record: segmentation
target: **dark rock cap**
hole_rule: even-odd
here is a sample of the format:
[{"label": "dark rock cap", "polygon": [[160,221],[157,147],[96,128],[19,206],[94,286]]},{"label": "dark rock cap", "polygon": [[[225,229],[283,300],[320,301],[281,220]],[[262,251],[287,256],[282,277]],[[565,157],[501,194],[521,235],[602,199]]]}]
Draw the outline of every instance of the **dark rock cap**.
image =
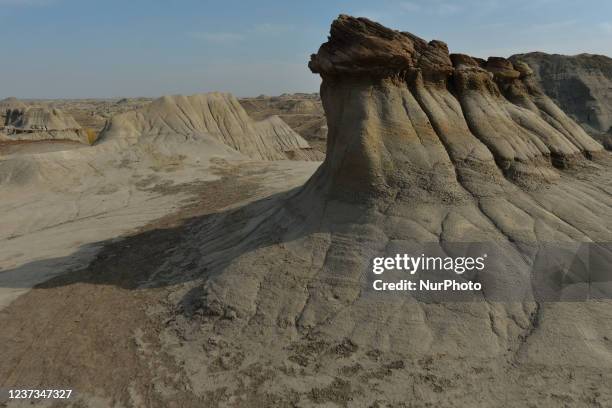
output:
[{"label": "dark rock cap", "polygon": [[313,54],[309,63],[309,67],[313,73],[318,73],[323,76],[343,74],[385,76],[418,69],[425,71],[447,74],[453,71],[446,43],[436,40],[428,42],[410,33],[396,31],[385,27],[366,18],[357,18],[341,14],[332,24],[328,41],[321,46],[317,54]]}]

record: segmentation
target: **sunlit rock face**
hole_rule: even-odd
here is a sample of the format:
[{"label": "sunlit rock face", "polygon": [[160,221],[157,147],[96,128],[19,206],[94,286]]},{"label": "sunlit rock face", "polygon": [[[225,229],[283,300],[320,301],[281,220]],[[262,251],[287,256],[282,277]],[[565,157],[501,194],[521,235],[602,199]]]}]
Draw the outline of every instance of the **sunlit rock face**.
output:
[{"label": "sunlit rock face", "polygon": [[537,184],[558,177],[554,167],[563,168],[588,159],[602,151],[602,146],[590,137],[552,102],[538,87],[528,66],[519,62],[515,65],[507,59],[492,57],[485,61],[458,54],[449,54],[446,44],[439,41],[427,42],[411,34],[388,29],[366,19],[341,16],[332,25],[330,38],[311,59],[309,68],[323,77],[321,92],[329,126],[328,158],[325,169],[331,182],[337,182],[334,191],[371,189],[378,192],[399,189],[420,173],[435,174],[434,179],[453,180],[457,175],[464,179],[468,169],[494,177],[502,175],[521,185]]}]

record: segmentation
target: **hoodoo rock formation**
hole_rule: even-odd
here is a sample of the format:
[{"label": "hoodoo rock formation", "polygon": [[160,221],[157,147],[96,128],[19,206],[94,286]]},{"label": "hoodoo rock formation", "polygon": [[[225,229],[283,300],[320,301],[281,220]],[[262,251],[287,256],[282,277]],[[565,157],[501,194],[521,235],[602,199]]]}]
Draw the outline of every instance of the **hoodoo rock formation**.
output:
[{"label": "hoodoo rock formation", "polygon": [[296,159],[301,160],[318,160],[322,155],[312,150],[306,141],[278,117],[273,116],[257,122],[250,118],[236,98],[229,94],[221,93],[209,93],[190,96],[164,96],[141,109],[114,116],[102,132],[100,139],[122,141],[132,144],[150,143],[160,147],[180,144],[186,141],[206,143],[220,150],[231,148],[253,159],[268,160]]},{"label": "hoodoo rock formation", "polygon": [[531,53],[515,55],[509,58],[513,61],[520,61],[526,63],[533,69],[536,80],[546,93],[552,99],[590,134],[602,142],[607,149],[612,149],[612,59],[601,55],[583,54],[572,56],[535,52]]},{"label": "hoodoo rock formation", "polygon": [[[500,58],[478,61],[466,55],[449,54],[446,45],[439,41],[427,42],[410,34],[390,30],[366,20],[341,17],[332,26],[330,40],[311,58],[310,69],[324,78],[321,94],[328,117],[330,140],[326,170],[334,172],[326,179],[343,181],[331,189],[335,191],[345,188],[344,176],[350,174],[352,182],[363,188],[365,180],[372,187],[393,188],[399,174],[414,175],[414,168],[430,172],[437,168],[437,178],[447,171],[446,177],[454,178],[454,166],[462,179],[468,176],[463,173],[476,166],[493,174],[501,172],[507,177],[522,184],[536,183],[556,177],[553,169],[581,162],[601,152],[603,148],[561,111],[535,84],[529,67]],[[364,177],[353,177],[353,169],[348,166],[332,170],[339,163],[357,163]]]},{"label": "hoodoo rock formation", "polygon": [[[311,386],[310,400],[357,406],[393,406],[412,397],[434,406],[491,406],[481,401],[515,401],[517,406],[550,404],[552,393],[566,395],[580,406],[589,403],[579,391],[567,388],[567,369],[575,382],[597,388],[598,401],[612,402],[611,391],[603,386],[612,372],[609,269],[597,275],[568,275],[561,269],[545,275],[545,286],[555,288],[557,299],[584,300],[572,302],[543,302],[535,269],[540,251],[547,245],[593,245],[609,265],[612,255],[606,242],[612,242],[610,155],[539,89],[528,66],[499,58],[483,60],[450,53],[442,41],[425,41],[411,34],[392,30],[369,20],[342,15],[332,23],[330,38],[311,59],[309,68],[322,76],[321,94],[329,129],[326,161],[302,188],[212,218],[190,228],[190,235],[164,266],[184,264],[185,256],[198,261],[197,270],[206,271],[200,283],[191,287],[181,304],[182,315],[172,330],[194,337],[192,326],[181,326],[181,318],[195,319],[204,331],[232,340],[224,346],[226,370],[218,372],[212,347],[194,359],[200,343],[187,341],[175,354],[198,378],[210,378],[206,391],[216,392],[215,384],[235,393],[253,360],[273,370],[274,378],[263,385],[265,393],[284,396],[298,395]],[[486,271],[455,277],[483,284],[467,303],[425,293],[381,293],[372,290],[372,259],[400,254],[420,255],[428,246],[441,255],[459,256],[461,243],[485,243],[489,254]],[[396,270],[384,273],[386,281],[406,279],[408,275]],[[414,277],[430,280],[435,275],[419,274]],[[583,301],[596,294],[599,301]]]}]

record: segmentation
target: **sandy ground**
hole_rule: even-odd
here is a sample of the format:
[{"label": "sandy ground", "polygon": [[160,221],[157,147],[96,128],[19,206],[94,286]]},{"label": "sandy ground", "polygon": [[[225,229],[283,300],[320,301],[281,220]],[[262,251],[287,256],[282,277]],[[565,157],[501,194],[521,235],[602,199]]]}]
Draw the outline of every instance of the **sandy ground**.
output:
[{"label": "sandy ground", "polygon": [[[80,152],[90,153],[81,148],[71,150],[66,143],[34,143],[14,146],[11,154],[0,157],[0,162],[9,178],[0,188],[3,198],[0,204],[0,300],[0,307],[4,307],[29,288],[59,273],[80,268],[88,263],[106,240],[118,237],[174,210],[189,194],[177,194],[172,197],[153,192],[150,185],[152,181],[150,172],[141,173],[127,166],[119,171],[98,172],[88,157],[84,157],[89,163],[84,167],[82,160],[71,168],[69,159]],[[172,183],[163,173],[158,182]]]},{"label": "sandy ground", "polygon": [[0,156],[5,155],[23,154],[32,153],[40,153],[57,151],[68,150],[87,147],[88,146],[75,141],[63,140],[56,140],[54,141],[46,141],[42,142],[38,141],[4,141],[0,142]]},{"label": "sandy ground", "polygon": [[[186,164],[179,159],[170,163],[166,157],[152,163],[122,159],[111,163],[97,163],[88,156],[104,156],[94,149],[75,148],[72,143],[22,143],[5,146],[0,161],[0,165],[9,179],[0,185],[0,244],[0,308],[4,307],[33,286],[61,273],[82,268],[89,263],[101,248],[128,233],[132,233],[152,221],[173,213],[187,206],[207,188],[207,183],[219,180],[231,166],[223,160]],[[292,186],[291,174],[298,172],[300,182],[311,173],[317,164],[289,164],[284,162],[252,164],[241,163],[245,171],[264,172],[269,168],[287,174],[287,178],[270,176],[278,188]]]},{"label": "sandy ground", "polygon": [[[0,364],[0,388],[59,386],[74,388],[77,397],[69,403],[90,406],[201,406],[202,399],[189,392],[175,362],[161,351],[158,335],[166,324],[154,311],[167,305],[171,287],[157,283],[164,278],[150,275],[174,242],[180,242],[182,229],[189,220],[302,184],[317,167],[318,163],[241,163],[239,172],[236,166],[220,160],[199,178],[176,177],[180,182],[161,181],[136,183],[102,191],[107,194],[38,194],[31,192],[27,200],[2,201],[2,243],[0,251],[0,324],[5,328],[0,335],[4,358]],[[104,210],[98,205],[96,210],[85,210],[94,199],[98,204],[107,198],[115,204]],[[63,406],[50,404],[38,401],[41,406]],[[21,406],[14,401],[6,406]]]},{"label": "sandy ground", "polygon": [[[14,301],[1,312],[3,354],[10,357],[2,360],[0,371],[3,388],[26,384],[32,387],[61,383],[72,388],[93,407],[98,397],[100,406],[120,406],[139,402],[128,400],[133,391],[125,388],[132,378],[139,379],[131,387],[143,387],[137,394],[146,397],[141,406],[178,406],[155,398],[158,393],[166,395],[169,389],[181,406],[188,402],[199,402],[193,395],[181,392],[181,378],[176,376],[178,370],[159,350],[154,338],[164,325],[163,321],[147,314],[148,310],[164,304],[169,289],[163,287],[138,289],[140,285],[152,278],[149,274],[153,259],[159,260],[161,252],[168,250],[168,242],[180,242],[178,226],[191,217],[204,215],[249,199],[292,182],[298,182],[308,175],[308,171],[284,178],[283,163],[255,166],[242,172],[247,174],[238,181],[231,169],[219,169],[220,180],[157,189],[159,196],[150,203],[161,211],[150,216],[160,215],[163,210],[159,205],[183,196],[176,191],[187,191],[190,198],[182,201],[181,209],[137,229],[138,239],[132,242],[129,237],[81,245],[77,252],[48,261],[35,261],[2,274],[3,304]],[[55,241],[64,241],[60,248],[47,248],[65,253],[75,248],[74,244],[64,238],[87,228],[97,228],[100,222],[94,217],[86,220],[78,220],[29,234],[23,238],[35,244],[55,236]],[[129,207],[104,216],[106,224],[116,221],[126,227],[122,221]],[[61,275],[28,292],[26,286],[52,275]],[[267,177],[276,187],[264,189],[261,172],[270,172],[272,177]],[[116,226],[105,231],[108,235],[121,229]],[[24,241],[14,243],[15,248],[25,245]],[[92,259],[90,267],[81,268]],[[18,289],[10,288],[11,284],[17,284]],[[143,360],[141,352],[150,357]],[[146,387],[160,388],[147,391]],[[307,164],[307,171],[314,167]]]}]

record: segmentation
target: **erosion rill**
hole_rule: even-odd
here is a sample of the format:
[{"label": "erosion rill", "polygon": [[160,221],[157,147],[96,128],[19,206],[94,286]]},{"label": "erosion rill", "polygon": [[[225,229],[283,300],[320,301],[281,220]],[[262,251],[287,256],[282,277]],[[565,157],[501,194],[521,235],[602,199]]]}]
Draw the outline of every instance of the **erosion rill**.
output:
[{"label": "erosion rill", "polygon": [[607,149],[612,149],[612,58],[602,55],[582,54],[571,56],[533,52],[531,53],[514,55],[509,58],[513,61],[521,61],[526,63],[534,70],[534,77],[545,93],[555,101],[563,111],[567,113],[591,135],[597,140],[601,141]]},{"label": "erosion rill", "polygon": [[[500,58],[483,60],[450,53],[442,41],[427,42],[411,34],[394,31],[366,19],[340,16],[332,25],[329,39],[311,59],[309,68],[322,76],[321,94],[329,127],[327,159],[302,189],[225,214],[192,229],[186,245],[200,256],[199,268],[206,271],[201,288],[188,292],[186,315],[199,318],[203,329],[232,339],[227,349],[258,358],[258,362],[274,369],[274,385],[268,384],[265,392],[290,396],[312,388],[311,400],[328,399],[341,405],[368,406],[378,401],[398,404],[414,396],[430,404],[478,406],[478,401],[506,401],[510,394],[518,406],[548,404],[561,394],[580,405],[588,402],[579,390],[594,386],[603,402],[612,398],[603,384],[610,379],[612,364],[609,269],[600,275],[566,276],[563,271],[536,277],[539,250],[569,246],[579,251],[582,242],[593,246],[609,266],[612,235],[609,154],[538,89],[527,66]],[[483,287],[467,301],[425,293],[372,291],[372,259],[403,254],[419,255],[427,249],[443,255],[459,256],[465,243],[484,243],[489,253],[486,270],[456,278],[477,281]],[[207,351],[198,359],[185,352],[187,368],[228,385],[247,374],[248,357],[219,375],[210,364],[215,354]],[[406,278],[402,271],[388,271],[382,277],[390,281]],[[569,377],[578,387],[567,389]],[[330,378],[330,385],[321,386],[322,378]],[[598,301],[585,301],[597,293]],[[426,271],[414,276],[429,278]],[[547,297],[552,286],[556,297]]]},{"label": "erosion rill", "polygon": [[37,107],[29,107],[14,98],[8,98],[0,102],[0,142],[38,141],[61,140],[69,140],[89,144],[87,131],[76,122],[73,117],[55,108]]}]

